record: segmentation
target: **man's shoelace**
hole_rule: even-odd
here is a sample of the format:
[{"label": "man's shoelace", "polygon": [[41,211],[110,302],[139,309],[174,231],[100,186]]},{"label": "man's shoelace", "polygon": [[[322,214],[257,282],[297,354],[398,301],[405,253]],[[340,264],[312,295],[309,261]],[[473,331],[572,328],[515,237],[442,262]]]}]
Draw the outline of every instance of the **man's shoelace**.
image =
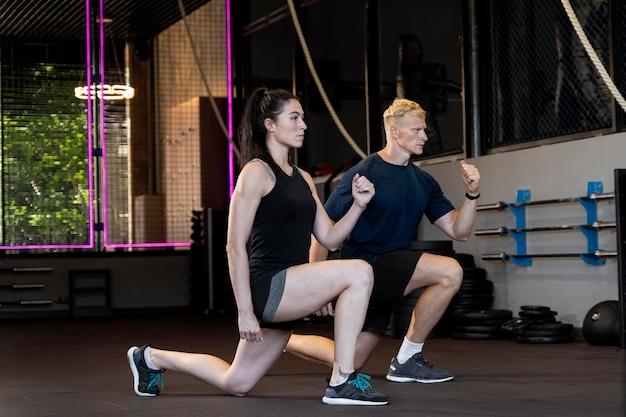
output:
[{"label": "man's shoelace", "polygon": [[412,357],[411,359],[413,360],[420,366],[428,368],[433,368],[433,365],[421,357]]}]

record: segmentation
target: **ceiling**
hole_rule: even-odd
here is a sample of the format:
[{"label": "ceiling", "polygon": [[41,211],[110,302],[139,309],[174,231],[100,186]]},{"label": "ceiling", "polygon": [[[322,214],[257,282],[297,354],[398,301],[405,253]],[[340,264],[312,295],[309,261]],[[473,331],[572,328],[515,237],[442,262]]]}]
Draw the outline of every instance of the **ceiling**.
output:
[{"label": "ceiling", "polygon": [[[0,0],[0,40],[13,40],[34,42],[41,41],[80,41],[85,39],[85,0]],[[107,27],[113,37],[118,40],[134,42],[147,40],[181,19],[181,15],[178,5],[178,0],[104,0],[104,17],[111,20]],[[211,0],[182,0],[187,15]],[[96,7],[100,2],[91,0]]]}]

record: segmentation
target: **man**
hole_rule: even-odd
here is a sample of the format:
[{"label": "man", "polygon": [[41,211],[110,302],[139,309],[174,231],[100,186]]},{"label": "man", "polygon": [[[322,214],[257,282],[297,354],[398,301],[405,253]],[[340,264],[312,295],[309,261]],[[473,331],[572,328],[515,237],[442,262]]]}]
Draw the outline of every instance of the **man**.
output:
[{"label": "man", "polygon": [[[466,241],[472,232],[479,192],[480,175],[477,168],[462,161],[460,165],[461,178],[466,188],[465,201],[458,211],[445,197],[437,181],[410,161],[411,155],[421,155],[428,138],[426,132],[426,113],[416,102],[405,99],[396,99],[383,114],[387,146],[378,152],[369,156],[347,171],[325,205],[331,219],[338,220],[351,205],[351,178],[356,173],[367,176],[376,187],[376,194],[341,247],[341,258],[362,258],[373,266],[375,281],[364,326],[358,340],[355,363],[356,370],[362,367],[382,338],[394,306],[406,295],[420,288],[425,288],[416,303],[408,330],[396,357],[392,359],[386,379],[390,381],[432,383],[449,381],[455,377],[452,373],[435,367],[422,357],[422,350],[428,335],[441,318],[461,284],[463,271],[458,262],[450,257],[408,250],[423,214],[453,240]],[[288,344],[287,351],[306,358],[331,365],[333,361],[333,341],[320,336],[293,334]],[[311,261],[327,259],[328,250],[314,241],[311,251]],[[333,315],[333,307],[331,303],[318,311],[318,315]]]}]

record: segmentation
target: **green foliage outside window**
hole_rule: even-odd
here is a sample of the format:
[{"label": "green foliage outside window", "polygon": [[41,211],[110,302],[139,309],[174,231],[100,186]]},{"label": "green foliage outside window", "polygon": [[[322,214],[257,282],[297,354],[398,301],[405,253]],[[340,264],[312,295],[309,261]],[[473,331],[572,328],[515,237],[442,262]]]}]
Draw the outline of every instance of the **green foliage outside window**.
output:
[{"label": "green foliage outside window", "polygon": [[2,152],[0,156],[2,190],[2,221],[1,228],[3,245],[49,245],[88,244],[89,218],[89,178],[87,154],[88,147],[86,103],[75,98],[73,94],[74,87],[83,76],[85,70],[77,66],[39,64],[31,65],[20,68],[3,68],[2,85],[0,92],[2,122],[1,126]]}]

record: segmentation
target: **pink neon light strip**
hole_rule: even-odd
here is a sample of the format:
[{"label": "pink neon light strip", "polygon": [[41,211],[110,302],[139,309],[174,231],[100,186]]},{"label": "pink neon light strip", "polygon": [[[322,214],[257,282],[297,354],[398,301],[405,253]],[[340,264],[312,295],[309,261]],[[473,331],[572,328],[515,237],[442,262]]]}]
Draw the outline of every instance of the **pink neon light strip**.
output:
[{"label": "pink neon light strip", "polygon": [[[89,88],[87,103],[88,156],[89,216],[89,245],[34,245],[0,246],[0,249],[16,250],[27,249],[59,249],[94,248],[94,213],[93,192],[94,188],[93,177],[93,122],[92,89]],[[104,106],[104,98],[100,96],[100,126],[102,157],[102,183],[104,247],[109,248],[152,247],[169,247],[176,246],[183,247],[190,246],[191,242],[157,243],[116,244],[108,244],[107,194],[106,157],[106,142]],[[228,127],[228,134],[233,137],[232,87],[232,62],[231,58],[232,46],[230,33],[231,29],[230,0],[226,0],[227,75]],[[92,86],[91,61],[91,49],[90,0],[85,0],[86,14],[86,51],[87,85]],[[104,33],[104,0],[100,0],[99,30],[100,52],[100,71],[101,85],[105,84],[104,51],[105,38]],[[233,147],[229,143],[229,193],[231,197],[234,187],[234,154]]]},{"label": "pink neon light strip", "polygon": [[90,0],[85,0],[85,10],[87,11],[85,15],[86,27],[87,63],[87,84],[89,87],[89,96],[87,99],[87,165],[89,180],[89,247],[93,248],[95,242],[93,222],[94,219],[93,214],[93,166],[93,103],[91,96],[93,81],[91,77],[91,70],[92,66],[91,57],[91,9],[89,6]]},{"label": "pink neon light strip", "polygon": [[[108,205],[107,191],[108,189],[107,185],[106,150],[106,135],[104,107],[104,98],[100,98],[101,108],[101,123],[102,175],[102,199],[103,233],[104,247],[109,248],[151,247],[189,246],[191,242],[169,243],[147,243],[125,244],[110,244],[108,240],[108,215],[107,211]],[[104,73],[105,75],[104,58],[105,43],[104,28],[104,0],[100,0],[100,61],[101,83],[103,86],[105,82]]]},{"label": "pink neon light strip", "polygon": [[[102,154],[101,158],[102,170],[102,210],[103,238],[105,246],[108,241],[108,221],[107,210],[108,206],[107,191],[106,146],[105,110],[104,94],[100,98],[100,130],[101,138],[100,145]],[[104,24],[104,0],[100,0],[99,38],[100,44],[100,71],[101,85],[105,85],[105,47]]]},{"label": "pink neon light strip", "polygon": [[[20,245],[10,246],[4,245],[0,246],[0,250],[46,249],[64,249],[87,248],[93,248],[94,239],[93,218],[93,183],[91,174],[92,170],[92,116],[91,97],[88,95],[87,106],[87,125],[88,147],[89,199],[89,244],[85,245]],[[90,15],[89,0],[85,0],[86,14],[86,59],[87,85],[91,86],[92,81],[91,76],[91,59],[90,36]],[[91,95],[91,87],[88,90]]]},{"label": "pink neon light strip", "polygon": [[88,216],[89,222],[89,246],[91,249],[94,245],[94,218],[93,214],[94,210],[93,181],[93,132],[92,99],[91,97],[92,91],[91,87],[93,82],[92,78],[91,45],[91,31],[90,18],[91,14],[90,5],[90,0],[85,0],[86,14],[86,45],[87,67],[87,84],[89,88],[87,103],[88,123],[88,177],[89,199],[89,212]]},{"label": "pink neon light strip", "polygon": [[[104,216],[103,226],[104,230],[104,247],[109,248],[154,247],[186,247],[191,245],[191,242],[159,243],[112,244],[108,242],[108,225],[106,209],[108,206],[106,202],[106,167],[104,147],[104,125],[102,134],[103,140],[102,144],[103,154],[102,158],[103,170],[103,194]],[[231,30],[230,0],[226,0],[226,19],[227,59],[227,86],[228,90],[227,94],[228,108],[228,133],[232,138],[233,135],[232,90],[232,64],[231,55],[232,47],[230,34]],[[232,147],[229,143],[229,150],[228,155],[229,161],[228,166],[229,174],[229,196],[231,196],[234,188],[234,152]],[[103,0],[100,0],[102,5]]]},{"label": "pink neon light strip", "polygon": [[136,248],[159,247],[187,247],[191,246],[191,242],[163,242],[161,243],[146,243],[124,244],[109,244],[105,246],[108,248]]},{"label": "pink neon light strip", "polygon": [[[232,109],[233,105],[233,95],[232,91],[233,87],[232,76],[232,58],[231,29],[230,0],[226,0],[226,29],[227,51],[227,86],[228,118],[228,133],[231,138],[233,137],[233,113]],[[234,166],[234,156],[233,145],[229,143],[228,163],[229,177],[229,197],[232,197],[235,183]]]}]

